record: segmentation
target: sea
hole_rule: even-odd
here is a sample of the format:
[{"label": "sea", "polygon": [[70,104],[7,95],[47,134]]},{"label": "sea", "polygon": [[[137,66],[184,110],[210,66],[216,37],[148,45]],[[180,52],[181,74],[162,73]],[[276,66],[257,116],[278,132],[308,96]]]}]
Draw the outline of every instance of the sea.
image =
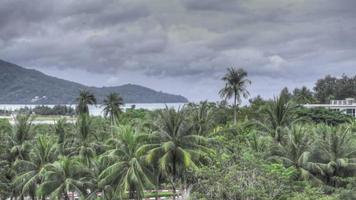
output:
[{"label": "sea", "polygon": [[[152,110],[163,109],[167,107],[169,108],[173,108],[177,110],[184,106],[186,104],[184,103],[137,103],[135,104],[125,104],[122,108],[124,111],[129,108],[142,109]],[[37,106],[41,106],[42,105],[31,104],[25,105],[27,104],[0,104],[0,110],[7,110],[12,111],[23,108],[27,107],[29,108],[33,108]],[[89,111],[91,115],[96,116],[102,116],[103,114],[103,106],[101,105],[92,105],[94,106],[89,106]],[[71,105],[65,105],[74,108],[77,106],[73,104]],[[45,105],[44,106],[53,107],[56,105]]]}]

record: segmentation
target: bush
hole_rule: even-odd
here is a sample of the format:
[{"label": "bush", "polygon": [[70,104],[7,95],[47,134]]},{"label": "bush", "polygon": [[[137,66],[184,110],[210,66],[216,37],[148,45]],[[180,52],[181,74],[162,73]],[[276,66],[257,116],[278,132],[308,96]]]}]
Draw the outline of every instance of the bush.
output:
[{"label": "bush", "polygon": [[[287,199],[294,200],[336,200],[341,199],[337,197],[337,195],[328,195],[322,192],[320,188],[315,188],[308,186],[301,192],[296,192],[292,193],[290,198]],[[340,198],[342,199],[344,198]]]},{"label": "bush", "polygon": [[291,181],[296,174],[296,170],[292,168],[286,168],[279,164],[267,164],[263,165],[261,160],[258,159],[249,155],[247,159],[243,157],[235,164],[229,167],[223,167],[218,169],[210,166],[205,168],[198,173],[198,182],[192,194],[193,199],[205,199],[209,200],[222,199],[230,200],[239,199],[243,200],[252,199],[284,199],[291,192]]},{"label": "bush", "polygon": [[48,106],[37,106],[32,109],[27,107],[23,108],[17,111],[20,113],[33,113],[39,115],[57,115],[68,116],[72,116],[76,114],[75,109],[69,106],[63,105],[57,105],[52,108]]},{"label": "bush", "polygon": [[325,108],[314,108],[310,109],[301,107],[296,112],[299,117],[304,118],[309,121],[311,121],[315,123],[323,123],[328,125],[335,126],[341,124],[348,123],[355,119],[352,119],[354,118],[350,116],[337,111],[333,111]]}]

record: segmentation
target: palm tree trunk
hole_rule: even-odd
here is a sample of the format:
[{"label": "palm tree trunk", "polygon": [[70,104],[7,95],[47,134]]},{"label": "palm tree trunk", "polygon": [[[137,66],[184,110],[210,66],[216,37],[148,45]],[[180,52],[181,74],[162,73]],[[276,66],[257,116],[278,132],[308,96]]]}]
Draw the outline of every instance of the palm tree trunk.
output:
[{"label": "palm tree trunk", "polygon": [[110,121],[111,125],[110,129],[111,127],[111,135],[113,139],[114,137],[113,124],[113,119],[112,116]]},{"label": "palm tree trunk", "polygon": [[176,198],[176,190],[174,182],[172,185],[173,189],[172,187],[173,191],[173,200],[177,199]]},{"label": "palm tree trunk", "polygon": [[[156,187],[155,190],[156,188],[155,195],[155,200],[158,200],[159,198],[158,194],[159,195],[158,189],[159,191],[159,180],[160,178],[158,174],[157,173],[153,173],[156,174],[156,185],[155,183]],[[155,168],[154,171],[156,172]]]},{"label": "palm tree trunk", "polygon": [[176,176],[176,159],[175,161],[176,157],[174,153],[173,155],[173,179],[172,184],[173,196],[173,200],[177,199],[176,198],[176,190],[175,186]]},{"label": "palm tree trunk", "polygon": [[234,109],[233,107],[234,113],[234,125],[236,125],[237,121],[237,110],[236,112],[237,108],[237,96],[235,92],[234,99]]},{"label": "palm tree trunk", "polygon": [[159,200],[159,195],[158,197],[159,193],[157,188],[156,187],[155,196],[155,200]]}]

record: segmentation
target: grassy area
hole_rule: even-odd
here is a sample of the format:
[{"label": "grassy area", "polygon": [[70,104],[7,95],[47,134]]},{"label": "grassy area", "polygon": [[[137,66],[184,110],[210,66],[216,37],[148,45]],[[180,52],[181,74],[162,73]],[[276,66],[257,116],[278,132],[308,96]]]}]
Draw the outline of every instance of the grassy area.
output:
[{"label": "grassy area", "polygon": [[67,116],[55,115],[47,115],[49,116],[41,115],[36,115],[35,119],[33,120],[38,121],[56,121],[62,118],[66,118],[69,121],[76,120],[76,117]]},{"label": "grassy area", "polygon": [[[76,117],[69,116],[57,115],[36,115],[33,121],[36,123],[47,123],[51,124],[59,120],[59,119],[66,118],[67,122],[74,122],[76,121]],[[14,117],[12,116],[0,116],[0,119],[5,119],[9,120],[10,123],[13,123],[14,121]]]},{"label": "grassy area", "polygon": [[[161,197],[169,197],[173,196],[173,192],[168,191],[166,192],[158,192],[158,196]],[[147,198],[155,197],[156,195],[156,193],[154,192],[149,192],[145,193],[144,197]]]},{"label": "grassy area", "polygon": [[[173,196],[173,192],[169,191],[161,191],[159,192],[158,193],[158,197],[162,198],[163,197],[171,197]],[[144,197],[145,198],[152,198],[156,197],[156,192],[152,191],[150,192],[145,192]],[[127,192],[123,198],[126,199],[128,198],[128,194]]]}]

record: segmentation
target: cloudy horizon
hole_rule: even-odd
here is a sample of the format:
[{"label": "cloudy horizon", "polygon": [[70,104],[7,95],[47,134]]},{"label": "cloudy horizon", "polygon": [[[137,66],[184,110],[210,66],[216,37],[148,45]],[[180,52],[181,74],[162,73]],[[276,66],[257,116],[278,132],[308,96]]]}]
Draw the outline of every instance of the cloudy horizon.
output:
[{"label": "cloudy horizon", "polygon": [[312,88],[316,80],[328,74],[339,76],[343,74],[354,76],[356,71],[356,1],[352,0],[335,1],[331,0],[272,0],[268,1],[260,0],[241,1],[237,0],[207,0],[203,1],[189,0],[154,0],[150,1],[138,0],[71,0],[53,1],[35,0],[31,1],[21,0],[0,0],[0,58],[24,67],[36,69],[50,75],[92,86],[111,86],[129,83],[138,84],[162,91],[182,95],[192,101],[209,100],[215,101],[219,99],[217,92],[224,85],[220,78],[230,66],[244,68],[248,73],[252,84],[249,88],[252,97],[259,94],[267,98],[273,97],[285,86],[291,89],[305,85]]}]

